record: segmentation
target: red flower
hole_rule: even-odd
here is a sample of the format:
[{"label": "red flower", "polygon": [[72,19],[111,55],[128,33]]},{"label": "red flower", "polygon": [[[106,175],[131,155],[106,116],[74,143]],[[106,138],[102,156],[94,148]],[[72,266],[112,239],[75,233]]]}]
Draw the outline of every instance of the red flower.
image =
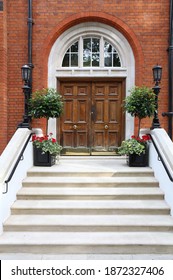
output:
[{"label": "red flower", "polygon": [[143,135],[142,138],[138,137],[137,137],[134,135],[132,135],[131,138],[137,140],[139,142],[144,142],[150,140],[150,136],[148,135]]},{"label": "red flower", "polygon": [[150,140],[150,136],[148,135],[143,135],[142,138],[145,142],[146,141]]},{"label": "red flower", "polygon": [[36,134],[33,134],[32,137],[32,141],[35,141],[37,138]]},{"label": "red flower", "polygon": [[52,143],[56,143],[56,139],[51,137],[53,136],[52,135],[54,134],[50,133],[51,134],[43,136],[39,137],[41,136],[36,136],[36,135],[35,133],[32,137],[32,141],[35,142],[40,142],[41,143],[45,141],[49,141],[49,139]]}]

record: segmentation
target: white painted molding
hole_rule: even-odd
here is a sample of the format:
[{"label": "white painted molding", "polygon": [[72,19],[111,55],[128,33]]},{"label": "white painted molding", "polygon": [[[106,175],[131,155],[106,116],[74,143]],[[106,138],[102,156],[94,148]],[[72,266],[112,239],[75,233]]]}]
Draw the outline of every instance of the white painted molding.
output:
[{"label": "white painted molding", "polygon": [[[122,33],[110,26],[102,23],[96,22],[88,22],[76,25],[70,28],[58,37],[51,49],[48,61],[48,86],[56,89],[57,83],[57,79],[60,77],[124,77],[126,80],[126,84],[125,95],[128,96],[129,95],[129,91],[135,82],[135,61],[133,51],[129,43]],[[121,67],[113,68],[104,67],[92,68],[88,68],[76,67],[66,68],[62,67],[62,62],[64,55],[69,47],[76,41],[77,41],[80,37],[93,36],[101,37],[108,41],[115,47],[118,52],[121,62]],[[134,120],[130,114],[126,114],[125,129],[125,138],[130,138],[134,131]],[[56,136],[56,120],[50,120],[48,126],[48,130],[51,130]]]}]

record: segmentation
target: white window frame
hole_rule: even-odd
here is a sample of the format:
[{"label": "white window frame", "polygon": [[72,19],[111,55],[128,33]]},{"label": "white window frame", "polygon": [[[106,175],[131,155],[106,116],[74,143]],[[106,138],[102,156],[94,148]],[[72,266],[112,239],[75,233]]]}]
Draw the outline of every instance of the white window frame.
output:
[{"label": "white window frame", "polygon": [[[84,67],[85,68],[87,67],[82,65],[84,64],[83,57],[83,50],[84,52],[83,43],[84,39],[91,39],[95,38],[99,40],[99,66],[96,66],[96,68],[101,67],[106,67],[105,64],[105,56],[104,50],[105,42],[108,42],[110,45],[110,42],[109,42],[102,37],[104,36],[98,37],[99,36],[91,37],[86,37],[80,36],[80,38],[71,45],[66,51],[62,60],[62,65],[66,54],[70,55],[69,56],[69,66],[62,66],[62,68],[68,67],[66,68],[68,68],[72,67],[70,61],[71,63],[71,54],[70,50],[68,53],[68,51],[77,41],[78,43],[78,65],[73,67],[75,68],[80,66],[80,68]],[[117,51],[118,56],[120,60],[120,65],[121,65],[121,60]],[[115,48],[111,43],[112,48],[114,48],[115,50]],[[91,59],[92,57],[92,49],[91,51]],[[112,65],[113,63],[113,56],[112,57]],[[110,68],[114,67],[116,66],[110,66]],[[94,66],[91,66],[91,68],[94,68]],[[121,66],[117,66],[117,67],[121,67]],[[82,55],[81,53],[82,51]],[[113,53],[111,54],[113,55]]]}]

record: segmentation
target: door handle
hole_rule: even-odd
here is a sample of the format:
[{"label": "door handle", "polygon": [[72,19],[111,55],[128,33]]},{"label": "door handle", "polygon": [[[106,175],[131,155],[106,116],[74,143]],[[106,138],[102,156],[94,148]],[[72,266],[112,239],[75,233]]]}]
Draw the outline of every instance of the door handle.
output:
[{"label": "door handle", "polygon": [[73,125],[73,129],[76,130],[77,129],[77,125]]},{"label": "door handle", "polygon": [[105,130],[106,130],[110,127],[108,125],[105,125]]},{"label": "door handle", "polygon": [[91,120],[94,121],[96,120],[96,109],[94,105],[92,105],[91,110]]}]

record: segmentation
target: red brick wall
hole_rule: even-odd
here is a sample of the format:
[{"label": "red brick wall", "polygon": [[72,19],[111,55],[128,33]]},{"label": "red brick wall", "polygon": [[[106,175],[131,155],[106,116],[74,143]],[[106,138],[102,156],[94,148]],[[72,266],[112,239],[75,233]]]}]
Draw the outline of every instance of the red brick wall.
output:
[{"label": "red brick wall", "polygon": [[6,13],[2,11],[0,11],[0,154],[5,147],[7,143],[7,51],[6,32]]},{"label": "red brick wall", "polygon": [[[108,24],[116,28],[125,35],[132,47],[135,55],[136,66],[136,85],[142,85],[153,86],[152,73],[152,67],[157,63],[163,66],[163,74],[159,99],[159,116],[163,127],[167,128],[167,118],[162,118],[160,113],[167,111],[168,101],[168,52],[167,54],[169,31],[169,0],[153,0],[149,1],[143,0],[124,1],[116,0],[85,0],[81,1],[73,0],[60,1],[54,0],[39,0],[33,2],[33,18],[34,22],[33,31],[33,62],[34,66],[33,75],[33,90],[40,88],[47,85],[47,60],[51,47],[58,36],[65,30],[75,24],[89,20],[98,21]],[[18,123],[22,120],[23,110],[23,99],[21,74],[20,67],[27,62],[27,0],[18,0],[17,3],[13,0],[6,0],[7,8],[7,22],[8,64],[8,139],[12,136]],[[145,126],[149,126],[151,121],[145,123]]]},{"label": "red brick wall", "polygon": [[19,1],[6,0],[7,8],[7,31],[8,37],[7,35],[8,51],[8,139],[10,138],[16,129],[17,125],[20,123],[23,118],[24,108],[24,97],[22,89],[23,84],[21,76],[21,66],[28,62],[27,55],[27,36],[28,38],[27,29],[27,19],[28,15],[27,0],[17,0]]}]

